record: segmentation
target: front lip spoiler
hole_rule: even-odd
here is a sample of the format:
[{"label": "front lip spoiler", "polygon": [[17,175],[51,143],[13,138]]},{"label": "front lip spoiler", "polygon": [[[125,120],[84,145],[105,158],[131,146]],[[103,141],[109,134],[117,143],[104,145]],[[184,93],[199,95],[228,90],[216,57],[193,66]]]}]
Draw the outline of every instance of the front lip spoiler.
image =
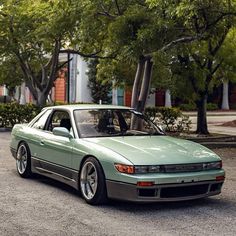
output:
[{"label": "front lip spoiler", "polygon": [[[112,199],[123,200],[133,202],[141,202],[145,203],[152,202],[169,202],[182,201],[198,199],[211,196],[217,195],[221,193],[221,189],[222,185],[223,185],[224,181],[218,181],[214,180],[210,181],[203,181],[191,183],[169,184],[156,185],[149,187],[138,187],[137,185],[126,183],[109,180],[106,180],[107,188],[107,193],[108,197]],[[208,190],[206,193],[189,196],[179,197],[161,198],[159,193],[157,196],[150,196],[144,197],[139,195],[138,193],[140,189],[154,189],[159,191],[157,192],[160,192],[162,188],[180,187],[193,186],[201,185],[203,184],[207,184],[209,185]],[[210,191],[211,187],[214,184],[221,184],[221,185],[220,189],[218,189],[214,191]]]}]

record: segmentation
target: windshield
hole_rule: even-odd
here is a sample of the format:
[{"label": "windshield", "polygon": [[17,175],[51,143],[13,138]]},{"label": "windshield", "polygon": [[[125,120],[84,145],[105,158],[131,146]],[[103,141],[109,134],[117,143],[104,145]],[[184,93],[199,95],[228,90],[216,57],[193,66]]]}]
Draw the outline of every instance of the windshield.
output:
[{"label": "windshield", "polygon": [[117,109],[89,109],[87,110],[75,110],[74,113],[75,120],[78,131],[81,138],[102,137],[125,136],[142,135],[140,136],[147,135],[159,135],[164,133],[149,120],[140,113],[133,110]]}]

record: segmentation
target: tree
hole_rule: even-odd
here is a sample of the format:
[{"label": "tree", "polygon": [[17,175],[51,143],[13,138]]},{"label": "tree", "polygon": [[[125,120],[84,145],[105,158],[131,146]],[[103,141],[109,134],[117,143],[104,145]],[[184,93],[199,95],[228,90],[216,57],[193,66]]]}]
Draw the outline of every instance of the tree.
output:
[{"label": "tree", "polygon": [[[19,66],[24,76],[23,78],[38,106],[43,106],[46,102],[47,97],[57,77],[57,73],[60,68],[66,64],[59,64],[59,54],[61,49],[67,46],[67,44],[73,41],[74,33],[78,23],[79,23],[79,2],[74,0],[62,0],[58,1],[54,0],[47,1],[39,0],[32,1],[28,0],[23,0],[19,1],[15,0],[4,0],[0,9],[0,48],[1,60],[8,60],[4,62],[2,61],[2,65],[7,63],[8,65],[13,59]],[[4,80],[8,81],[8,77]]]},{"label": "tree", "polygon": [[224,43],[219,51],[218,58],[222,63],[217,73],[218,80],[218,84],[223,84],[223,90],[222,103],[221,108],[227,110],[229,109],[229,81],[234,82],[236,82],[236,29],[232,28],[229,32],[226,38]]},{"label": "tree", "polygon": [[0,61],[0,85],[1,85],[5,84],[7,88],[10,92],[10,94],[12,94],[16,86],[20,85],[23,80],[24,77],[20,67],[14,57],[6,57]]},{"label": "tree", "polygon": [[89,70],[87,74],[88,76],[88,87],[90,88],[92,97],[94,103],[98,103],[100,99],[103,103],[110,103],[111,98],[109,96],[109,92],[111,92],[112,86],[111,81],[103,81],[98,79],[97,76],[97,67],[99,63],[98,59],[90,59],[88,63],[88,68]]},{"label": "tree", "polygon": [[[197,133],[202,134],[208,134],[206,111],[206,106],[207,98],[217,78],[216,74],[222,64],[222,61],[218,60],[218,53],[224,42],[230,29],[235,23],[235,7],[236,3],[234,0],[230,1],[222,1],[218,0],[210,1],[194,0],[180,1],[168,4],[164,1],[158,0],[149,0],[150,4],[155,7],[156,7],[161,3],[166,5],[167,11],[171,13],[172,17],[176,17],[180,21],[182,20],[184,28],[189,35],[200,35],[199,38],[186,45],[177,45],[176,50],[176,55],[173,60],[173,73],[177,74],[178,78],[185,87],[184,96],[191,91],[192,93],[192,98],[195,102],[198,110],[197,125]],[[180,69],[176,66],[180,64]],[[189,91],[185,91],[187,87]]]},{"label": "tree", "polygon": [[[139,111],[143,111],[145,106],[150,86],[153,67],[153,55],[162,49],[166,49],[178,43],[187,42],[195,39],[197,36],[188,36],[183,30],[178,28],[179,22],[174,19],[166,17],[165,8],[163,4],[159,4],[160,8],[150,8],[146,1],[142,0],[116,1],[110,0],[102,1],[98,0],[92,1],[87,0],[83,10],[82,25],[80,37],[80,46],[86,49],[91,48],[91,44],[97,50],[103,51],[105,56],[109,55],[111,60],[110,63],[119,67],[123,66],[133,68],[136,64],[136,71],[133,82],[132,102],[132,106]],[[93,26],[89,23],[93,21]],[[100,67],[98,70],[104,70]],[[128,71],[124,68],[122,71]]]},{"label": "tree", "polygon": [[[137,68],[134,77],[132,97],[132,106],[138,110],[143,111],[150,86],[152,73],[155,66],[153,58],[160,52],[178,46],[183,43],[196,41],[193,47],[197,48],[197,45],[206,42],[212,35],[217,36],[217,31],[223,32],[227,22],[232,21],[234,14],[235,1],[223,1],[217,0],[211,1],[193,0],[195,1],[185,0],[177,1],[153,0],[141,1],[143,0],[115,1],[110,0],[102,1],[98,0],[92,1],[87,0],[83,12],[84,12],[82,34],[82,47],[88,48],[92,45],[98,50],[102,51],[107,55],[112,56],[110,64],[123,64],[132,65],[136,64]],[[206,122],[203,95],[198,93],[198,105],[199,109],[198,113],[199,127],[198,132],[204,132]],[[216,54],[217,49],[215,40],[217,37],[211,40],[210,46],[214,47],[212,53]],[[208,80],[213,74],[214,68],[209,61],[209,71]],[[94,27],[88,27],[93,19]]]}]

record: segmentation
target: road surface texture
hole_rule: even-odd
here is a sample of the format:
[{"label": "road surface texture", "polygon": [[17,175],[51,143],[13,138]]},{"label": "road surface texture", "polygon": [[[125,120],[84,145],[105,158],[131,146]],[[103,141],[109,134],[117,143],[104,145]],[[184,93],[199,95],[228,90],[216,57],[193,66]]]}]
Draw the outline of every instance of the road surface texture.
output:
[{"label": "road surface texture", "polygon": [[227,178],[221,195],[201,200],[190,201],[171,203],[159,203],[142,205],[138,204],[112,201],[108,204],[104,206],[91,206],[85,203],[78,195],[76,191],[65,185],[43,177],[35,177],[32,179],[23,179],[18,176],[15,167],[15,162],[10,153],[9,148],[10,134],[6,132],[0,132],[0,236],[8,235],[12,236],[23,235],[54,235],[58,236],[71,235],[143,235],[224,235],[231,236],[236,235],[236,149],[220,149],[215,151],[222,156],[224,163],[224,167],[227,172]]}]

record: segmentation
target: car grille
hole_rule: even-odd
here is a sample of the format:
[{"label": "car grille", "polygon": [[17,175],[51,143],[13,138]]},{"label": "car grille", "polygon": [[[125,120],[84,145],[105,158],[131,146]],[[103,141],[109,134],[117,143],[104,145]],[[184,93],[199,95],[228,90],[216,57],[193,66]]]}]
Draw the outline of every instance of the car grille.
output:
[{"label": "car grille", "polygon": [[203,168],[203,164],[201,163],[198,163],[194,164],[185,164],[169,165],[163,165],[162,168],[163,168],[163,172],[167,173],[171,173],[186,172],[190,172],[201,171],[205,168]]}]

